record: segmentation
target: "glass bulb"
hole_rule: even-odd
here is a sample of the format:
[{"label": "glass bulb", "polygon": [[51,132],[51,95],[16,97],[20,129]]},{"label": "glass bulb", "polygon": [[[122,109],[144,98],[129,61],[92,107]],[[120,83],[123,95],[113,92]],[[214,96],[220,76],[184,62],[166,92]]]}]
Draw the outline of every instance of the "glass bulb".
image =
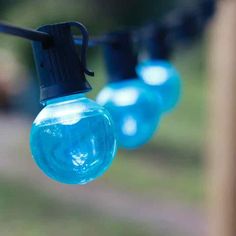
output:
[{"label": "glass bulb", "polygon": [[161,99],[156,97],[146,84],[144,84],[141,80],[135,79],[131,79],[129,80],[111,83],[109,84],[103,89],[101,91],[97,97],[97,102],[102,105],[108,110],[112,117],[115,125],[116,135],[117,135],[118,145],[125,148],[136,148],[148,142],[154,133],[159,123],[161,115]]},{"label": "glass bulb", "polygon": [[93,101],[80,94],[78,94],[47,100],[46,105],[34,121],[31,131],[30,143],[32,155],[39,168],[49,177],[59,182],[69,184],[84,184],[93,180],[102,175],[108,168],[111,164],[116,152],[116,140],[114,134],[113,124],[109,114],[105,109]]},{"label": "glass bulb", "polygon": [[156,94],[160,95],[162,99],[163,107],[163,112],[167,112],[173,110],[176,106],[178,104],[181,92],[181,82],[180,77],[177,71],[172,64],[167,61],[161,60],[149,60],[139,64],[137,67],[137,72],[140,78],[156,92]]}]

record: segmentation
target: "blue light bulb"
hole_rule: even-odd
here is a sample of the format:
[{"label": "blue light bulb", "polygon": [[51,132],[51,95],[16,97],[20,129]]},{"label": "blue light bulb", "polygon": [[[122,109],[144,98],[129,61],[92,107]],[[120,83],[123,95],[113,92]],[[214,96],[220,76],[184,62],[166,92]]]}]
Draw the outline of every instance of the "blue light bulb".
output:
[{"label": "blue light bulb", "polygon": [[163,60],[149,60],[139,64],[137,67],[137,73],[142,80],[154,90],[157,94],[161,96],[163,105],[163,112],[167,112],[173,110],[176,106],[178,104],[181,93],[181,82],[180,77],[177,71],[172,64],[167,61]]},{"label": "blue light bulb", "polygon": [[115,126],[116,133],[119,146],[126,148],[136,148],[148,142],[154,133],[159,123],[161,115],[161,99],[156,97],[150,90],[148,86],[144,84],[141,80],[135,79],[128,80],[115,82],[109,84],[103,89],[101,91],[97,97],[97,102],[105,107],[110,113],[113,119]]},{"label": "blue light bulb", "polygon": [[102,107],[93,101],[86,98],[82,93],[68,96],[47,100],[46,105],[34,121],[31,132],[30,143],[31,151],[34,159],[41,170],[49,177],[62,183],[71,184],[84,184],[93,180],[102,175],[108,168],[111,164],[116,152],[116,141],[112,122],[109,113]]}]

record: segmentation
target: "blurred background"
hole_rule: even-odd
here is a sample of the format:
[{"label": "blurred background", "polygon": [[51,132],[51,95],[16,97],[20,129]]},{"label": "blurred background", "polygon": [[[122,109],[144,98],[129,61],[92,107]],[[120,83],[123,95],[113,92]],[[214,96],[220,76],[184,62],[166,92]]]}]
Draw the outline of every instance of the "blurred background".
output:
[{"label": "blurred background", "polygon": [[[173,62],[182,76],[183,86],[183,92],[180,104],[176,110],[163,118],[160,129],[150,143],[136,151],[126,151],[120,150],[110,170],[100,179],[83,187],[77,186],[65,186],[54,182],[46,177],[35,165],[31,157],[29,149],[29,133],[32,122],[40,109],[39,100],[39,92],[31,47],[28,41],[5,35],[0,35],[0,172],[0,235],[9,236],[21,236],[56,235],[60,236],[85,235],[95,236],[100,235],[128,235],[137,236],[146,235],[169,236],[202,235],[206,226],[205,212],[206,206],[205,202],[204,159],[206,108],[206,43],[208,38],[206,33],[187,46],[178,48],[173,55]],[[57,0],[43,0],[39,1],[25,0],[0,0],[0,19],[20,26],[36,28],[40,25],[57,22],[78,20],[87,26],[90,35],[97,35],[113,30],[136,26],[140,26],[153,20],[157,21],[171,10],[194,5],[198,1],[176,0],[167,0],[163,1],[151,0],[109,0]],[[87,95],[93,99],[99,91],[105,84],[106,74],[103,62],[102,54],[99,48],[89,49],[88,64],[89,69],[95,71],[95,77],[88,78],[94,90]]]}]

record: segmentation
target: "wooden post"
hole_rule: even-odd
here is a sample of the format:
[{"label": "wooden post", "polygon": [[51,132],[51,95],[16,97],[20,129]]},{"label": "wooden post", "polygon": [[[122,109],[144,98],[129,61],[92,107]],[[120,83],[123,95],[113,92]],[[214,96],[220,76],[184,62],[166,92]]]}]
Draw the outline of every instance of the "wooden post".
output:
[{"label": "wooden post", "polygon": [[209,126],[208,167],[207,171],[208,177],[209,222],[209,231],[208,236],[236,236],[236,0],[219,0],[217,12],[213,24],[209,46],[210,51],[209,56],[209,94],[210,98],[209,115]]}]

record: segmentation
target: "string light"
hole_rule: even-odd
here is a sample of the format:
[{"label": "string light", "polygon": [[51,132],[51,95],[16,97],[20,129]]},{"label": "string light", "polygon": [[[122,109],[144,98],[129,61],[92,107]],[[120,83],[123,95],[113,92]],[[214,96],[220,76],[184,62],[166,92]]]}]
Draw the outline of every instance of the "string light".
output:
[{"label": "string light", "polygon": [[[45,106],[35,120],[32,127],[30,141],[31,151],[34,159],[42,171],[51,178],[57,181],[68,184],[84,184],[101,176],[110,166],[115,156],[116,150],[116,136],[121,147],[130,148],[135,148],[147,142],[151,137],[158,126],[162,112],[170,111],[177,103],[180,93],[179,75],[170,62],[170,53],[177,44],[188,39],[192,40],[201,33],[208,20],[213,14],[215,6],[215,0],[201,0],[195,9],[166,17],[163,22],[154,27],[155,34],[149,34],[147,28],[122,33],[118,32],[94,38],[88,41],[88,34],[86,29],[80,22],[68,22],[43,26],[36,30],[19,27],[0,22],[0,32],[24,38],[33,41],[33,50],[40,83],[41,103]],[[100,93],[96,99],[100,105],[84,96],[91,88],[84,75],[92,76],[93,72],[88,70],[86,64],[86,50],[87,46],[103,46],[110,82]],[[137,62],[133,52],[133,44],[139,45],[140,41],[148,48],[149,58],[141,61],[137,67],[137,72],[141,79],[137,78],[135,67]],[[78,27],[82,34],[82,38],[72,34],[71,27]],[[77,55],[75,44],[81,45],[81,55]],[[149,38],[149,42],[143,40],[143,32],[145,37]]]},{"label": "string light", "polygon": [[108,76],[109,83],[101,90],[97,97],[97,102],[105,107],[110,113],[114,121],[117,138],[119,146],[125,148],[136,148],[148,142],[154,133],[159,123],[161,115],[161,100],[156,98],[155,94],[139,79],[137,77],[135,70],[136,62],[137,64],[136,56],[133,51],[129,32],[116,32],[106,36],[110,39],[111,43],[103,45],[104,55]]},{"label": "string light", "polygon": [[162,109],[163,113],[171,111],[175,108],[179,101],[181,93],[181,87],[182,83],[179,74],[169,59],[172,51],[172,44],[170,34],[171,32],[167,25],[158,26],[152,25],[145,28],[145,33],[142,38],[142,42],[145,52],[146,58],[142,60],[137,66],[136,71],[139,76],[153,91],[156,95],[161,97],[162,101]]}]

